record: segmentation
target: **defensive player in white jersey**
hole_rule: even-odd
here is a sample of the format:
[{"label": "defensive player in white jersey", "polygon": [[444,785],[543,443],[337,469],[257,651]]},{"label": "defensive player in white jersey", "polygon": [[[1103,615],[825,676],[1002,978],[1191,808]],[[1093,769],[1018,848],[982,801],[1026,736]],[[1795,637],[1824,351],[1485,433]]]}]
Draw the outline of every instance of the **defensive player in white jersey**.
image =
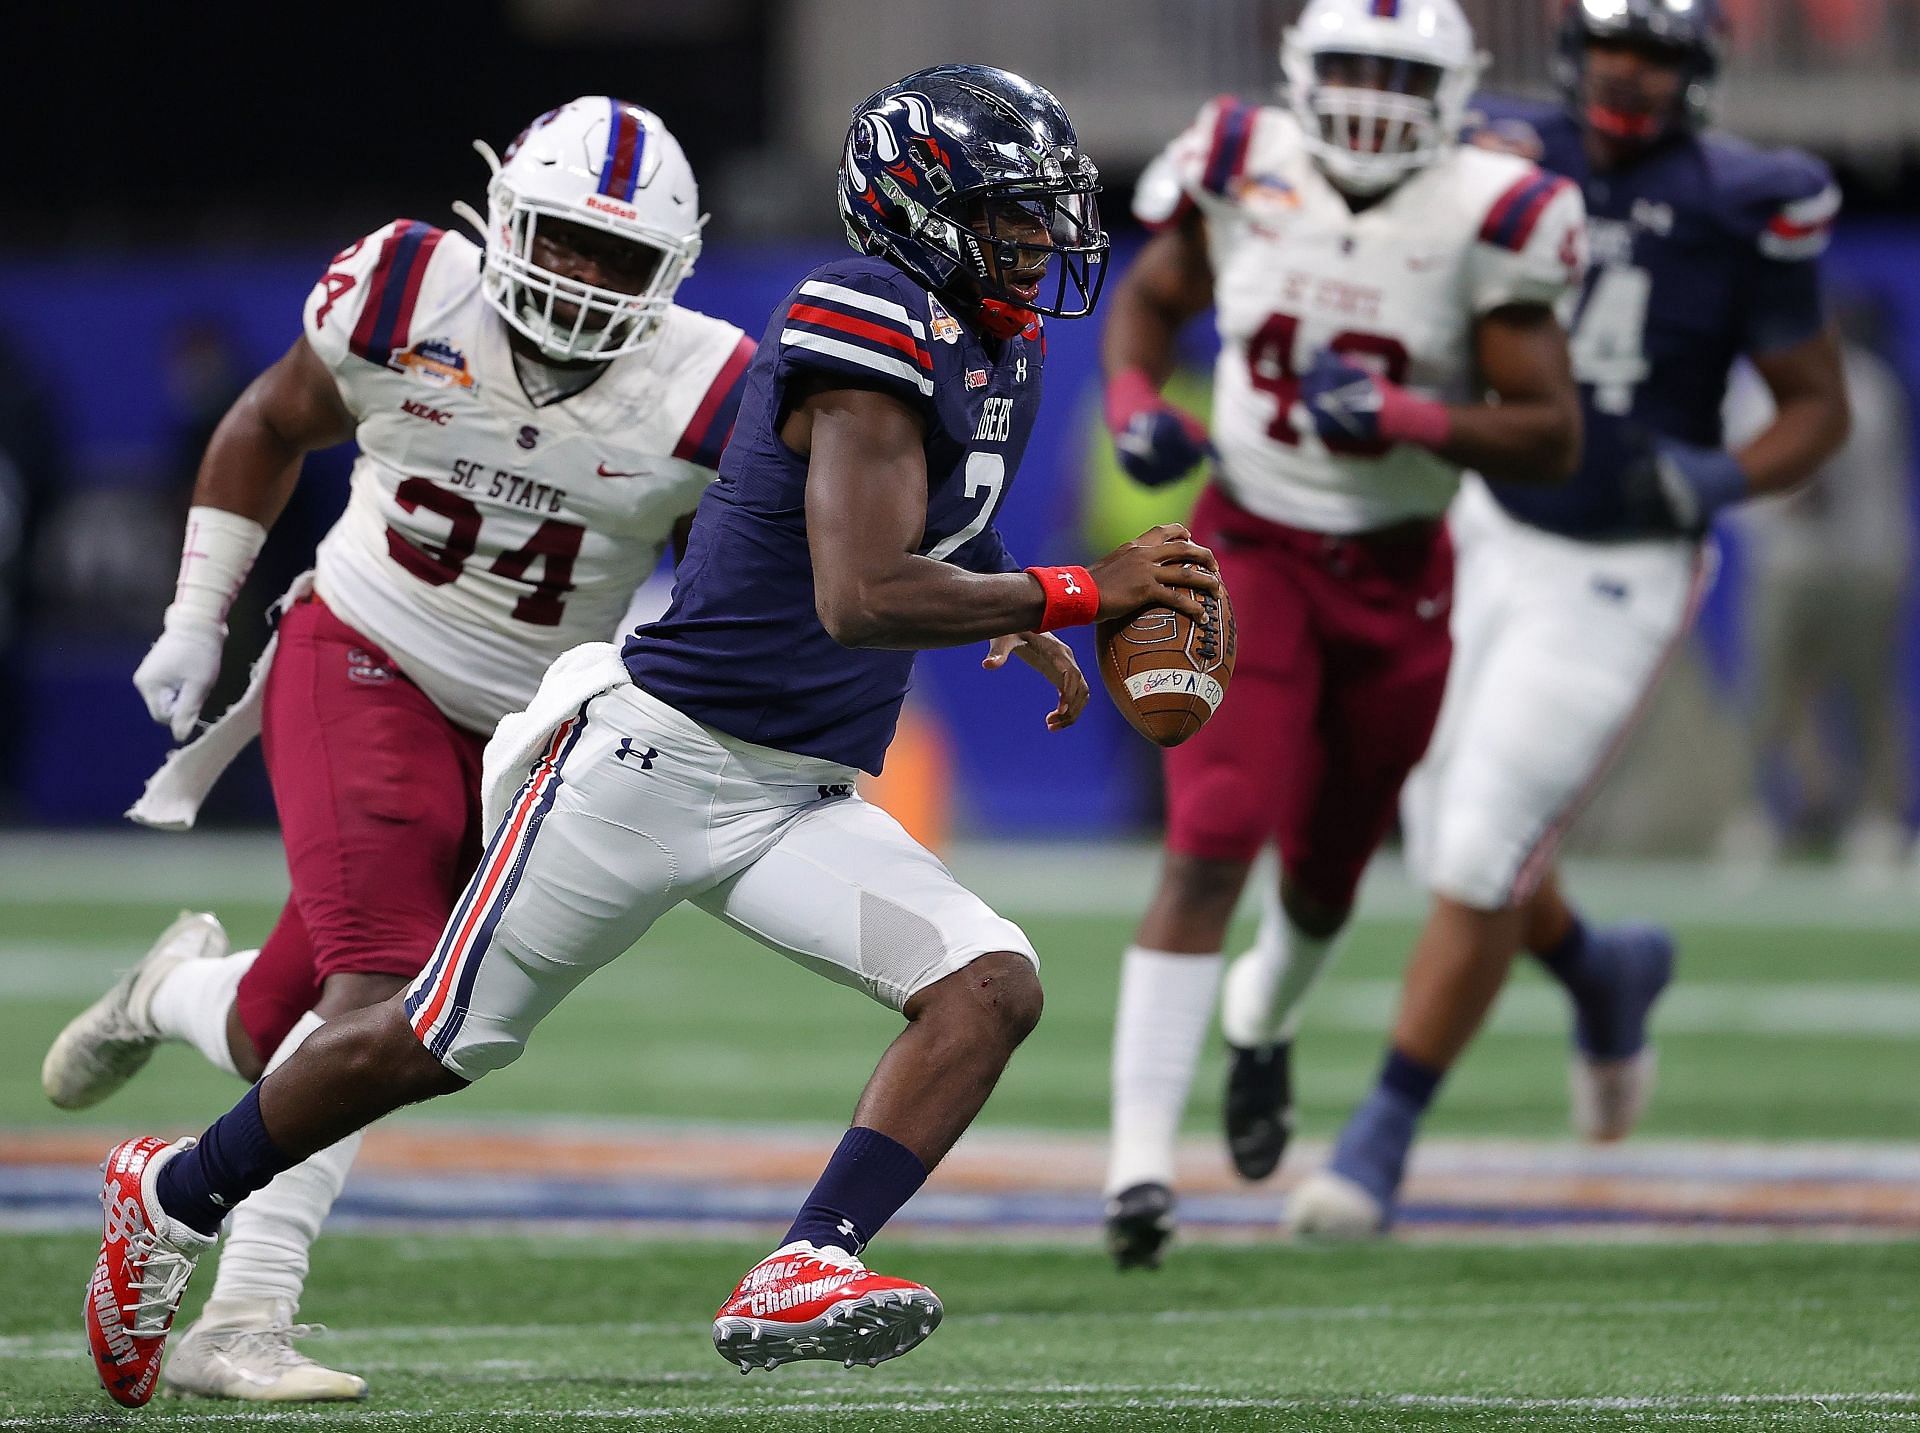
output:
[{"label": "defensive player in white jersey", "polygon": [[[92,1105],[136,1072],[160,1039],[182,1040],[248,1081],[287,1057],[322,1020],[384,1000],[420,972],[481,850],[480,752],[502,715],[527,706],[553,657],[583,641],[607,638],[714,476],[755,346],[736,327],[673,304],[701,246],[697,183],[677,142],[653,113],[621,99],[582,97],[535,120],[494,164],[482,245],[417,221],[396,220],[338,254],[305,301],[303,336],[239,398],[215,434],[200,469],[174,603],[135,680],[154,717],[186,739],[218,670],[227,608],[310,452],[353,438],[360,446],[347,509],[283,613],[254,717],[260,724],[291,874],[291,897],[263,949],[232,954],[213,916],[183,916],[134,970],[60,1035],[44,1063],[46,1092],[63,1108]],[[233,1222],[211,1300],[166,1367],[168,1383],[189,1393],[273,1400],[362,1397],[364,1381],[310,1362],[290,1343],[310,1246],[358,1148],[357,1135],[282,1175]],[[218,761],[195,752],[172,760],[134,815],[185,826]],[[246,727],[252,702],[221,725]]]},{"label": "defensive player in white jersey", "polygon": [[[1623,1138],[1646,1105],[1654,1069],[1648,1019],[1675,963],[1669,934],[1646,923],[1588,927],[1563,895],[1553,867],[1557,842],[1619,748],[1688,627],[1711,566],[1705,534],[1716,510],[1803,482],[1845,437],[1848,400],[1836,342],[1823,310],[1817,266],[1840,196],[1825,165],[1804,152],[1761,150],[1703,125],[1725,22],[1718,0],[1575,0],[1563,12],[1559,105],[1482,99],[1479,141],[1515,148],[1587,189],[1594,265],[1573,325],[1572,351],[1584,409],[1584,451],[1573,481],[1552,491],[1473,483],[1451,515],[1460,553],[1455,665],[1432,749],[1408,783],[1402,813],[1410,866],[1434,894],[1431,912],[1409,960],[1388,1063],[1399,1077],[1370,1091],[1344,1127],[1328,1165],[1301,1184],[1288,1208],[1295,1232],[1324,1237],[1373,1237],[1389,1227],[1419,1119],[1487,1015],[1519,949],[1532,951],[1572,1000],[1574,1126],[1591,1140]],[[1730,364],[1744,353],[1776,399],[1775,421],[1736,451],[1724,446],[1720,417]]]},{"label": "defensive player in white jersey", "polygon": [[[1364,865],[1391,823],[1401,783],[1428,743],[1446,679],[1452,556],[1442,517],[1466,466],[1527,483],[1562,479],[1579,451],[1579,406],[1555,305],[1584,272],[1583,204],[1576,188],[1514,156],[1458,147],[1454,136],[1481,62],[1455,0],[1312,0],[1283,42],[1288,106],[1213,101],[1142,177],[1134,210],[1156,233],[1121,284],[1104,339],[1108,416],[1124,467],[1145,483],[1174,479],[1211,450],[1214,476],[1191,521],[1195,539],[1214,548],[1242,619],[1234,698],[1199,735],[1167,753],[1167,851],[1159,886],[1124,962],[1113,1062],[1113,1140],[1107,1184],[1109,1246],[1120,1266],[1154,1266],[1173,1227],[1174,1140],[1220,979],[1221,945],[1253,860],[1269,842],[1279,847],[1278,918],[1228,973],[1222,1023],[1233,1054],[1225,1120],[1234,1162],[1245,1178],[1262,1179],[1278,1165],[1292,1121],[1287,1057],[1302,999],[1346,924]],[[1180,327],[1211,305],[1220,334],[1211,435],[1159,397]]]}]

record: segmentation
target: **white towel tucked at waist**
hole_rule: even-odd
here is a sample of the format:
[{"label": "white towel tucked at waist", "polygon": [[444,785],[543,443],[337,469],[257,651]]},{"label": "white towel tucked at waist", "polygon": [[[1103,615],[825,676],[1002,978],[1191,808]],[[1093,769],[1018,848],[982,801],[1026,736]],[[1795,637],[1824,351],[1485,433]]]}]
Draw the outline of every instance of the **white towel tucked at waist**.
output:
[{"label": "white towel tucked at waist", "polygon": [[632,682],[615,643],[592,642],[568,650],[552,663],[527,709],[504,716],[484,751],[482,783],[483,823],[488,834],[493,831],[554,730],[594,696]]}]

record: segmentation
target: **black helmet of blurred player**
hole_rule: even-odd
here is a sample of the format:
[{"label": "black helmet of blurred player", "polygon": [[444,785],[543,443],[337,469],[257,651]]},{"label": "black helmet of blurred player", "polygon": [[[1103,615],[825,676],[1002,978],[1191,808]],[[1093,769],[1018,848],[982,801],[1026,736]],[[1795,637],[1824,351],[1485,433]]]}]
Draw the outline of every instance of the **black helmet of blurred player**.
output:
[{"label": "black helmet of blurred player", "polygon": [[1004,337],[1020,332],[1039,314],[1070,318],[1091,313],[1102,284],[1109,241],[1097,213],[1098,170],[1082,152],[1065,108],[1049,91],[1005,70],[979,65],[944,65],[918,71],[875,93],[854,110],[839,177],[838,203],[850,242],[864,254],[885,259],[975,318],[988,332]]},{"label": "black helmet of blurred player", "polygon": [[[1569,108],[1592,132],[1619,145],[1648,145],[1671,133],[1692,131],[1705,125],[1727,25],[1720,0],[1567,0],[1559,36],[1555,73]],[[1648,86],[1627,74],[1594,75],[1588,57],[1596,46],[1632,52],[1652,61],[1677,79],[1669,95],[1650,94]]]}]

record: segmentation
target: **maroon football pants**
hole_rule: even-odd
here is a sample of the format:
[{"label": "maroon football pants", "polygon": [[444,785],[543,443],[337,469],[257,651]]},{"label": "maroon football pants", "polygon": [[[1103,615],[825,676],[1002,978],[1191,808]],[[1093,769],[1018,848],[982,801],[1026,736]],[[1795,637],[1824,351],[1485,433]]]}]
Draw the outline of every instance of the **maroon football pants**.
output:
[{"label": "maroon football pants", "polygon": [[1316,904],[1349,907],[1367,862],[1392,825],[1401,784],[1426,749],[1438,715],[1450,657],[1451,546],[1442,523],[1413,523],[1353,537],[1337,537],[1274,524],[1245,511],[1210,486],[1189,521],[1196,540],[1215,551],[1238,622],[1238,655],[1228,697],[1202,731],[1165,754],[1169,850],[1200,859],[1247,862],[1274,841],[1289,878]]},{"label": "maroon football pants", "polygon": [[301,1016],[316,1005],[324,979],[338,972],[379,973],[410,978],[424,966],[482,849],[479,787],[484,738],[453,724],[377,645],[350,628],[315,597],[286,612],[265,692],[262,747],[277,807],[291,881],[290,899],[235,996],[241,1020],[262,1061],[269,1059]]}]

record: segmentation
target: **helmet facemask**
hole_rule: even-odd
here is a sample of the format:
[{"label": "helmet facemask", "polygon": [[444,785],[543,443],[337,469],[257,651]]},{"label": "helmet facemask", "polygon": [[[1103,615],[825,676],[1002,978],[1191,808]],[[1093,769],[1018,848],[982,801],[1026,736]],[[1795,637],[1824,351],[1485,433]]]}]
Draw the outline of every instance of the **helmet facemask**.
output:
[{"label": "helmet facemask", "polygon": [[[1623,39],[1602,36],[1588,39],[1583,45],[1573,82],[1578,111],[1585,124],[1606,140],[1630,149],[1651,147],[1676,130],[1690,129],[1705,120],[1705,85],[1696,72],[1694,57],[1686,50],[1635,37]],[[1597,72],[1592,62],[1592,51],[1605,46],[1638,54],[1647,68],[1660,73],[1673,94],[1663,100],[1657,92],[1649,96],[1646,71],[1609,76]]]},{"label": "helmet facemask", "polygon": [[[641,349],[653,338],[700,249],[699,235],[673,236],[606,219],[590,210],[519,195],[505,176],[497,176],[489,190],[489,219],[483,285],[488,299],[505,320],[550,360],[604,362]],[[536,242],[555,221],[599,231],[656,255],[635,292],[587,283],[542,266],[535,258]]]},{"label": "helmet facemask", "polygon": [[1403,57],[1353,51],[1325,50],[1289,58],[1289,94],[1313,154],[1325,172],[1341,189],[1364,196],[1383,192],[1432,162],[1454,140],[1459,114],[1475,75],[1461,76],[1438,64]]},{"label": "helmet facemask", "polygon": [[1096,198],[1097,178],[1090,163],[1082,161],[1083,172],[1077,181],[1055,180],[1000,185],[977,191],[958,206],[959,219],[940,219],[987,316],[1006,315],[1008,324],[1018,315],[1020,328],[1036,314],[1065,318],[1083,317],[1094,310],[1104,279],[1109,240],[1100,225]]}]

